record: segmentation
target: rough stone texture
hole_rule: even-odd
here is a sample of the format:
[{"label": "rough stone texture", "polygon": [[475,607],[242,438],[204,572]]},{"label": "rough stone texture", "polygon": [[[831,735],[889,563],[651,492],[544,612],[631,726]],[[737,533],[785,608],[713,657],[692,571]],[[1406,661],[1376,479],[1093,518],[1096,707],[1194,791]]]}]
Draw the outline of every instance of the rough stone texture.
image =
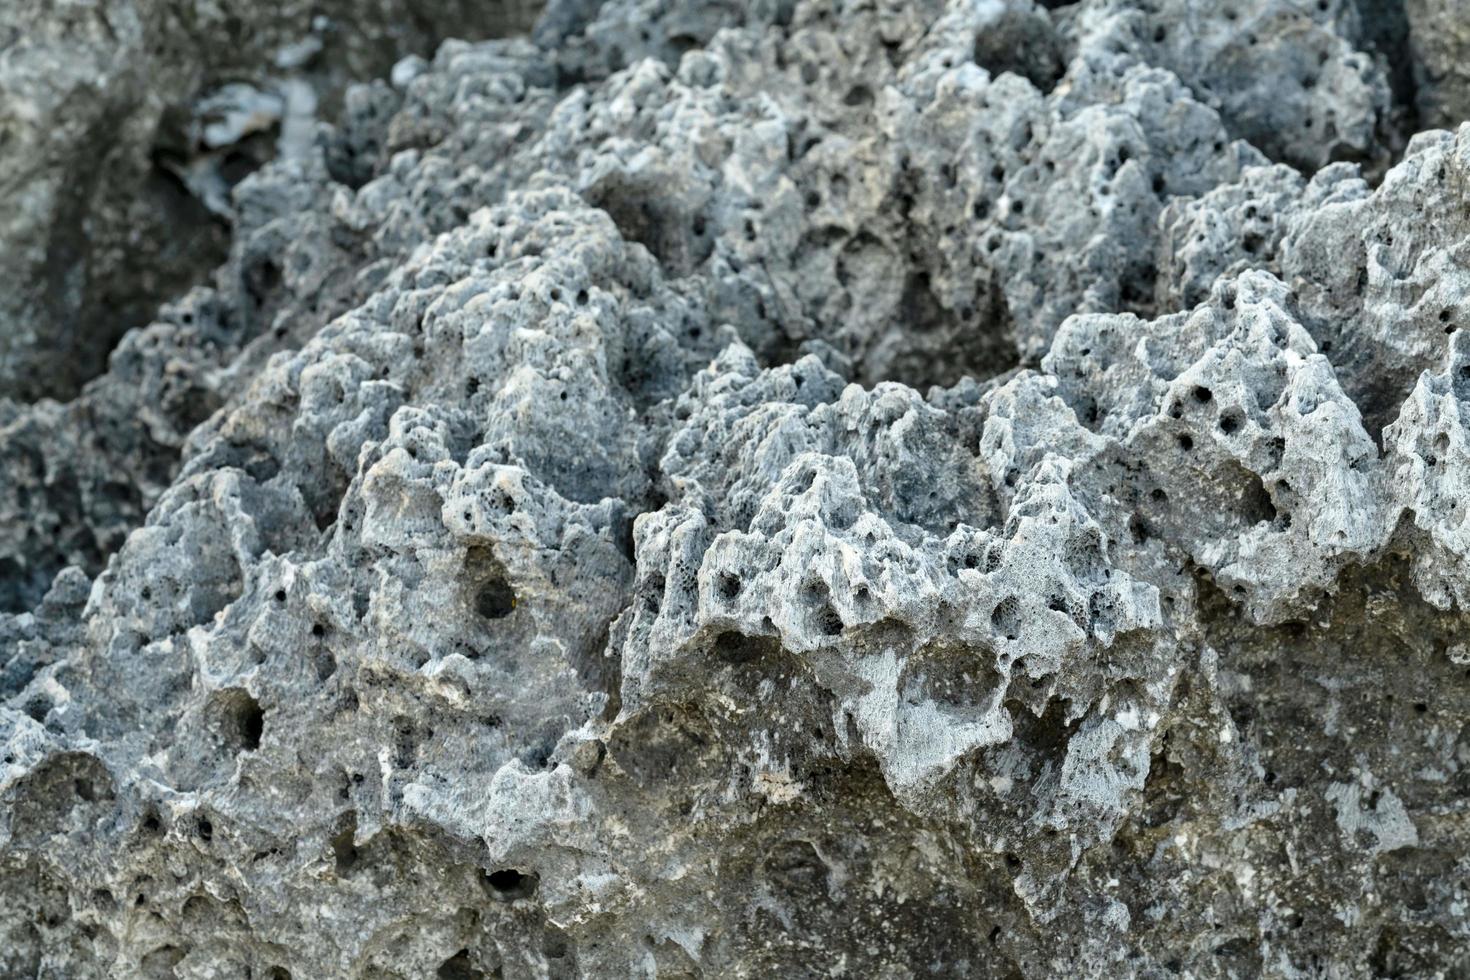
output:
[{"label": "rough stone texture", "polygon": [[0,199],[6,203],[0,222],[0,395],[28,401],[46,395],[68,398],[104,367],[109,350],[126,329],[148,322],[160,302],[194,284],[224,257],[229,217],[228,190],[277,143],[294,152],[308,136],[317,111],[332,112],[347,81],[384,74],[398,56],[431,49],[446,36],[486,37],[526,28],[536,8],[529,0],[330,0],[326,2],[225,0],[8,0],[0,9]]},{"label": "rough stone texture", "polygon": [[[1416,132],[1415,119],[1457,123],[1456,5],[1377,2],[703,2],[551,0],[529,37],[444,45],[345,90],[336,119],[232,188],[228,261],[120,342],[105,371],[68,402],[0,403],[0,975],[59,977],[1105,976],[1452,977],[1470,973],[1470,515],[1470,128]],[[191,207],[221,206],[216,184],[192,182]]]},{"label": "rough stone texture", "polygon": [[1426,123],[1439,126],[1454,125],[1470,116],[1470,27],[1461,8],[1452,0],[1409,0],[1404,4],[1405,18],[1408,22],[1412,58],[1407,60],[1411,66],[1417,94],[1417,109]]}]

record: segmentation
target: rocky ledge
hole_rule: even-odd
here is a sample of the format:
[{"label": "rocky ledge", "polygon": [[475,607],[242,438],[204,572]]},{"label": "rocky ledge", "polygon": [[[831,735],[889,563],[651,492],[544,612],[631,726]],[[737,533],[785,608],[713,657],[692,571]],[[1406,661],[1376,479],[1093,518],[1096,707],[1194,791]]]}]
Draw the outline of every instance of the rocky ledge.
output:
[{"label": "rocky ledge", "polygon": [[1457,977],[1470,970],[1470,129],[1470,17],[1456,0],[859,0],[550,0],[534,23],[528,3],[233,4],[113,0],[82,8],[23,0],[0,19],[0,241],[10,280],[0,314],[0,976],[57,978],[1086,977]]}]

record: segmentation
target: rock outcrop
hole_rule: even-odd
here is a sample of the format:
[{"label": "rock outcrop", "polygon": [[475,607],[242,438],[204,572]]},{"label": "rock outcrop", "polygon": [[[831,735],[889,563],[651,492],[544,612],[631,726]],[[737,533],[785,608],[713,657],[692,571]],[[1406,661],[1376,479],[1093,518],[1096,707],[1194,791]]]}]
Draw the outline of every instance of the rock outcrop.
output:
[{"label": "rock outcrop", "polygon": [[[551,0],[528,36],[441,44],[434,56],[342,63],[357,75],[332,118],[230,188],[182,182],[189,207],[229,209],[228,256],[209,281],[172,296],[72,399],[28,402],[35,385],[0,373],[0,583],[0,975],[59,977],[1109,976],[1452,977],[1470,970],[1470,529],[1470,137],[1465,18],[1453,3],[932,0],[914,4]],[[455,4],[433,4],[432,25],[385,2],[347,48],[404,45],[458,27]],[[150,303],[168,283],[189,228],[145,264],[131,299]],[[297,36],[290,16],[248,3],[270,44],[239,52],[246,65]],[[88,168],[121,138],[71,131],[68,166]],[[38,365],[62,348],[16,332],[6,365]],[[39,338],[64,337],[65,313],[27,306]],[[0,235],[0,250],[28,247],[16,224]]]}]

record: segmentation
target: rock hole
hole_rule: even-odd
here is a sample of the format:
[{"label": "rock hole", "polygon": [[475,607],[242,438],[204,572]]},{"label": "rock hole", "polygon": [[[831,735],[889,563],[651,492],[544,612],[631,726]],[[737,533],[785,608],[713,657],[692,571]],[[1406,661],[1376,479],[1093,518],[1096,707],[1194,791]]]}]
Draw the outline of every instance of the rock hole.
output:
[{"label": "rock hole", "polygon": [[394,764],[401,769],[410,769],[417,760],[419,740],[412,723],[407,719],[400,716],[395,721],[396,736],[394,740]]},{"label": "rock hole", "polygon": [[476,594],[475,607],[478,614],[485,619],[499,619],[508,616],[516,608],[516,597],[509,584],[503,579],[494,579],[481,585]]},{"label": "rock hole", "polygon": [[443,962],[437,970],[436,975],[439,980],[483,980],[487,975],[473,965],[468,949],[462,949]]},{"label": "rock hole", "polygon": [[543,939],[542,952],[545,957],[550,960],[562,960],[569,954],[569,944],[567,939],[560,931],[552,927],[547,932]]},{"label": "rock hole", "polygon": [[780,645],[773,637],[747,636],[735,630],[730,630],[720,633],[714,643],[714,653],[721,662],[734,666],[749,664],[768,657],[774,657],[780,653]]},{"label": "rock hole", "polygon": [[1011,9],[995,20],[975,38],[973,60],[995,77],[1007,71],[1027,79],[1044,94],[1049,93],[1064,74],[1066,67],[1060,41],[1048,17],[1040,11]]},{"label": "rock hole", "polygon": [[[921,391],[931,385],[949,386],[967,377],[988,378],[1015,367],[1019,362],[1014,326],[1006,299],[998,283],[993,283],[973,302],[951,310],[936,293],[930,273],[917,269],[906,276],[893,318],[894,328],[889,337],[882,338],[859,365],[859,379],[869,384],[885,381],[899,381]],[[854,261],[865,253],[853,252]]]},{"label": "rock hole", "polygon": [[818,627],[824,635],[831,636],[840,635],[844,627],[843,621],[835,608],[828,604],[820,609],[817,614],[817,621]]},{"label": "rock hole", "polygon": [[992,611],[991,618],[992,625],[1009,641],[1018,640],[1020,629],[1020,602],[1013,596],[1007,596],[998,603]]},{"label": "rock hole", "polygon": [[1171,822],[1177,817],[1187,801],[1186,776],[1183,766],[1169,757],[1167,749],[1151,756],[1148,774],[1145,778],[1142,805],[1139,815],[1139,823],[1146,828],[1156,828]]},{"label": "rock hole", "polygon": [[[1038,715],[1018,701],[1012,700],[1005,703],[1011,716],[1017,741],[1029,753],[1044,759],[1058,759],[1065,755],[1067,746],[1080,721],[1066,722],[1066,704],[1061,700],[1049,700],[1042,714]],[[1044,684],[1045,678],[1033,678],[1032,688],[1039,688]]]},{"label": "rock hole", "polygon": [[816,581],[808,585],[806,589],[808,605],[812,610],[812,622],[815,628],[825,636],[837,636],[844,630],[844,624],[840,615],[830,602],[830,593],[824,582]]},{"label": "rock hole", "polygon": [[721,597],[728,601],[732,601],[740,594],[742,587],[742,581],[737,575],[726,572],[719,575],[717,588]]},{"label": "rock hole", "polygon": [[505,618],[513,612],[517,604],[517,598],[508,578],[504,565],[497,559],[492,549],[483,545],[475,545],[468,549],[464,563],[465,574],[471,588],[470,603],[475,612],[485,621]]},{"label": "rock hole", "polygon": [[39,695],[30,699],[25,703],[24,710],[27,716],[39,724],[44,724],[51,707],[50,702],[43,696]]},{"label": "rock hole", "polygon": [[1244,518],[1248,525],[1274,522],[1277,516],[1277,510],[1268,491],[1259,477],[1254,474],[1249,474],[1245,485],[1242,489],[1240,499]]},{"label": "rock hole", "polygon": [[485,874],[485,880],[494,895],[506,901],[526,900],[534,895],[540,882],[536,874],[526,874],[514,869],[501,869]]},{"label": "rock hole", "polygon": [[361,854],[354,841],[357,827],[356,811],[350,811],[342,818],[341,829],[329,840],[333,854],[335,870],[339,877],[348,877],[360,862]]},{"label": "rock hole", "polygon": [[264,720],[264,711],[257,700],[242,688],[232,688],[220,693],[219,705],[221,730],[227,743],[235,752],[254,751],[260,747],[263,734]]},{"label": "rock hole", "polygon": [[688,275],[701,265],[713,252],[714,238],[703,233],[703,217],[680,215],[663,188],[651,181],[641,181],[624,174],[613,173],[607,176],[584,194],[589,203],[607,212],[625,240],[639,243],[649,250],[671,276],[676,278]]}]

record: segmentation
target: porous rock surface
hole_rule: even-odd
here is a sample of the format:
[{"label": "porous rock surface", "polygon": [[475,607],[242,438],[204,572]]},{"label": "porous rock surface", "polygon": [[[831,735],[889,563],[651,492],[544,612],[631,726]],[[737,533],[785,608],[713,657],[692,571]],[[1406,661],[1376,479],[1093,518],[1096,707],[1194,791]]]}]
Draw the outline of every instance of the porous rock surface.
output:
[{"label": "porous rock surface", "polygon": [[1470,971],[1470,339],[1470,148],[1467,19],[1455,3],[1261,0],[927,0],[923,2],[552,0],[528,37],[444,45],[345,91],[337,118],[231,191],[229,257],[209,283],[172,298],[71,401],[0,399],[0,975],[23,977],[1457,977]]},{"label": "porous rock surface", "polygon": [[399,56],[432,48],[448,36],[478,38],[509,33],[530,25],[537,5],[527,0],[100,0],[6,0],[0,7],[0,245],[0,395],[68,398],[104,366],[108,352],[127,328],[146,324],[161,301],[199,281],[223,258],[232,214],[227,191],[279,143],[283,157],[299,148],[318,113],[332,114],[348,81],[385,73]]}]

